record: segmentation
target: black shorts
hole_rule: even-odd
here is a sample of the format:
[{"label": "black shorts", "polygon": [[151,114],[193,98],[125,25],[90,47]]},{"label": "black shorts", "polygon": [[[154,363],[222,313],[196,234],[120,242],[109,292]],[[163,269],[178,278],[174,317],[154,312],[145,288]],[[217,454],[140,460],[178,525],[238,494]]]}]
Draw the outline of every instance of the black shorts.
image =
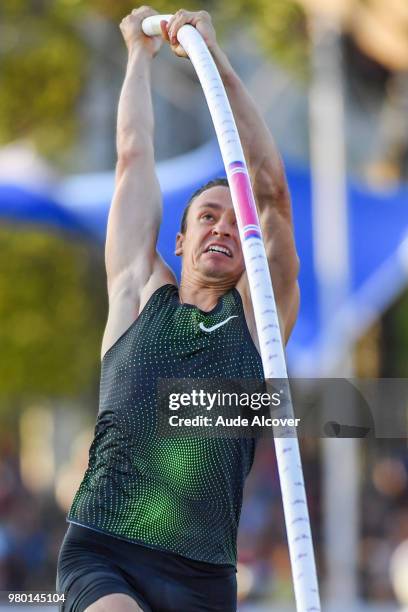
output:
[{"label": "black shorts", "polygon": [[116,538],[94,530],[70,523],[58,557],[57,578],[57,591],[65,593],[66,599],[60,610],[64,612],[82,612],[99,598],[112,593],[125,593],[134,599],[144,612],[235,612],[237,603],[236,569],[232,566],[204,563]]}]

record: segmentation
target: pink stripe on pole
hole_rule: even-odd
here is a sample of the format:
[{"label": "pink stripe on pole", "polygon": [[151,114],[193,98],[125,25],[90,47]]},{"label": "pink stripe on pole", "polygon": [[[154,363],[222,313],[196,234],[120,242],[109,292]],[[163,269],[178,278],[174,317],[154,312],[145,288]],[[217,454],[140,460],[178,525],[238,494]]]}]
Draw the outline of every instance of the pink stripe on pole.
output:
[{"label": "pink stripe on pole", "polygon": [[243,162],[232,162],[229,167],[230,172],[229,181],[238,201],[239,224],[246,238],[254,236],[261,237],[259,226],[259,221],[256,207],[248,175],[242,163]]}]

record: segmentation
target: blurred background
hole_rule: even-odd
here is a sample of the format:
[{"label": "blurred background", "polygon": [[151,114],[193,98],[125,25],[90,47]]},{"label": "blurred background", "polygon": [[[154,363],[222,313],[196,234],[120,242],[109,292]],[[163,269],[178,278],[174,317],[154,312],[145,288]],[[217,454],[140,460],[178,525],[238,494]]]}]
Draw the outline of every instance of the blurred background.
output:
[{"label": "blurred background", "polygon": [[[54,590],[57,556],[67,525],[64,518],[85,470],[98,407],[100,343],[107,314],[103,243],[113,183],[116,109],[127,57],[117,24],[135,5],[127,0],[2,0],[0,14],[0,590]],[[190,1],[188,8],[209,10],[220,42],[263,113],[284,158],[292,194],[296,236],[302,266],[300,278],[302,303],[299,321],[287,348],[290,375],[304,377],[406,378],[408,371],[408,5],[406,0],[215,0],[202,4]],[[406,436],[390,438],[300,440],[324,609],[375,612],[403,610],[408,606],[408,460]],[[198,184],[220,174],[222,166],[206,104],[189,61],[174,58],[166,47],[154,61],[153,84],[156,122],[155,145],[158,172],[164,195],[164,218],[159,249],[179,274],[172,250],[182,208]],[[294,610],[293,593],[280,491],[273,445],[263,440],[247,485],[239,541],[239,593],[242,611]],[[180,6],[171,0],[153,4],[160,13],[172,13]]]}]

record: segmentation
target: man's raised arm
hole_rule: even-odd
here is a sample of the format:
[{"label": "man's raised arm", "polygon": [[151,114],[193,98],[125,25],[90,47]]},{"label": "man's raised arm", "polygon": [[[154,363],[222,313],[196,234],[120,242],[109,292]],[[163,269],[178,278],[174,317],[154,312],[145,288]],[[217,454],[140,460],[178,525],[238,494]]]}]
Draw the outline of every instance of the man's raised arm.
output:
[{"label": "man's raised arm", "polygon": [[[297,280],[299,269],[299,263],[294,238],[290,196],[283,163],[270,132],[255,103],[242,82],[232,68],[227,57],[219,47],[215,46],[212,52],[228,95],[241,139],[256,202],[277,305],[283,334],[287,341],[297,318],[299,303],[299,289]],[[245,292],[249,294],[249,288],[245,274],[243,278]]]},{"label": "man's raised arm", "polygon": [[123,20],[120,26],[128,51],[128,64],[119,102],[117,126],[117,161],[115,190],[108,221],[105,255],[109,300],[109,315],[102,346],[102,356],[136,318],[144,300],[143,292],[152,285],[152,276],[160,276],[160,271],[167,271],[156,251],[156,243],[161,220],[162,206],[162,197],[155,169],[153,138],[154,124],[151,89],[151,63],[162,43],[161,37],[149,38],[143,34],[141,26],[143,19],[157,13],[149,7],[142,7],[135,10]]},{"label": "man's raised arm", "polygon": [[[181,10],[169,21],[167,35],[173,51],[181,57],[186,57],[185,52],[177,42],[176,33],[183,24],[190,23],[195,26],[203,37],[212,55],[224,84],[238,128],[257,204],[276,299],[284,334],[287,339],[297,316],[299,297],[299,292],[297,280],[299,264],[294,241],[290,198],[283,164],[270,132],[255,103],[243,83],[233,69],[227,57],[218,44],[210,16],[206,11],[190,12]],[[249,291],[245,274],[239,290]]]}]

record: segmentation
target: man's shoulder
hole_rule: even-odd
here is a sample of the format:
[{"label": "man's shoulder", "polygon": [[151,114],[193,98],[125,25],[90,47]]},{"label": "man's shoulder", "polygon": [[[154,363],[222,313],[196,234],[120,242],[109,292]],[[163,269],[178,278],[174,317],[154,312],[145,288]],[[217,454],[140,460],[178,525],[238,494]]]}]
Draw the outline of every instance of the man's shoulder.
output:
[{"label": "man's shoulder", "polygon": [[246,323],[252,339],[259,352],[260,350],[259,343],[254,314],[251,297],[250,295],[249,284],[246,271],[244,271],[240,278],[235,286],[235,288],[240,296],[242,303],[245,319]]},{"label": "man's shoulder", "polygon": [[171,269],[165,262],[158,252],[156,258],[154,265],[152,274],[145,286],[143,288],[140,295],[139,314],[140,314],[152,295],[161,287],[167,285],[171,285],[177,287],[177,280],[174,273]]},{"label": "man's shoulder", "polygon": [[238,280],[234,288],[239,293],[244,309],[244,311],[248,305],[252,309],[252,304],[250,296],[249,285],[246,271],[244,271],[241,276]]},{"label": "man's shoulder", "polygon": [[121,287],[116,290],[114,295],[110,294],[108,319],[103,338],[101,354],[102,358],[118,339],[140,315],[146,305],[155,292],[163,286],[168,285],[177,286],[177,281],[175,275],[163,260],[158,252],[153,268],[152,273],[148,280],[142,288],[137,287],[133,280],[132,273],[128,275],[123,282]]}]

